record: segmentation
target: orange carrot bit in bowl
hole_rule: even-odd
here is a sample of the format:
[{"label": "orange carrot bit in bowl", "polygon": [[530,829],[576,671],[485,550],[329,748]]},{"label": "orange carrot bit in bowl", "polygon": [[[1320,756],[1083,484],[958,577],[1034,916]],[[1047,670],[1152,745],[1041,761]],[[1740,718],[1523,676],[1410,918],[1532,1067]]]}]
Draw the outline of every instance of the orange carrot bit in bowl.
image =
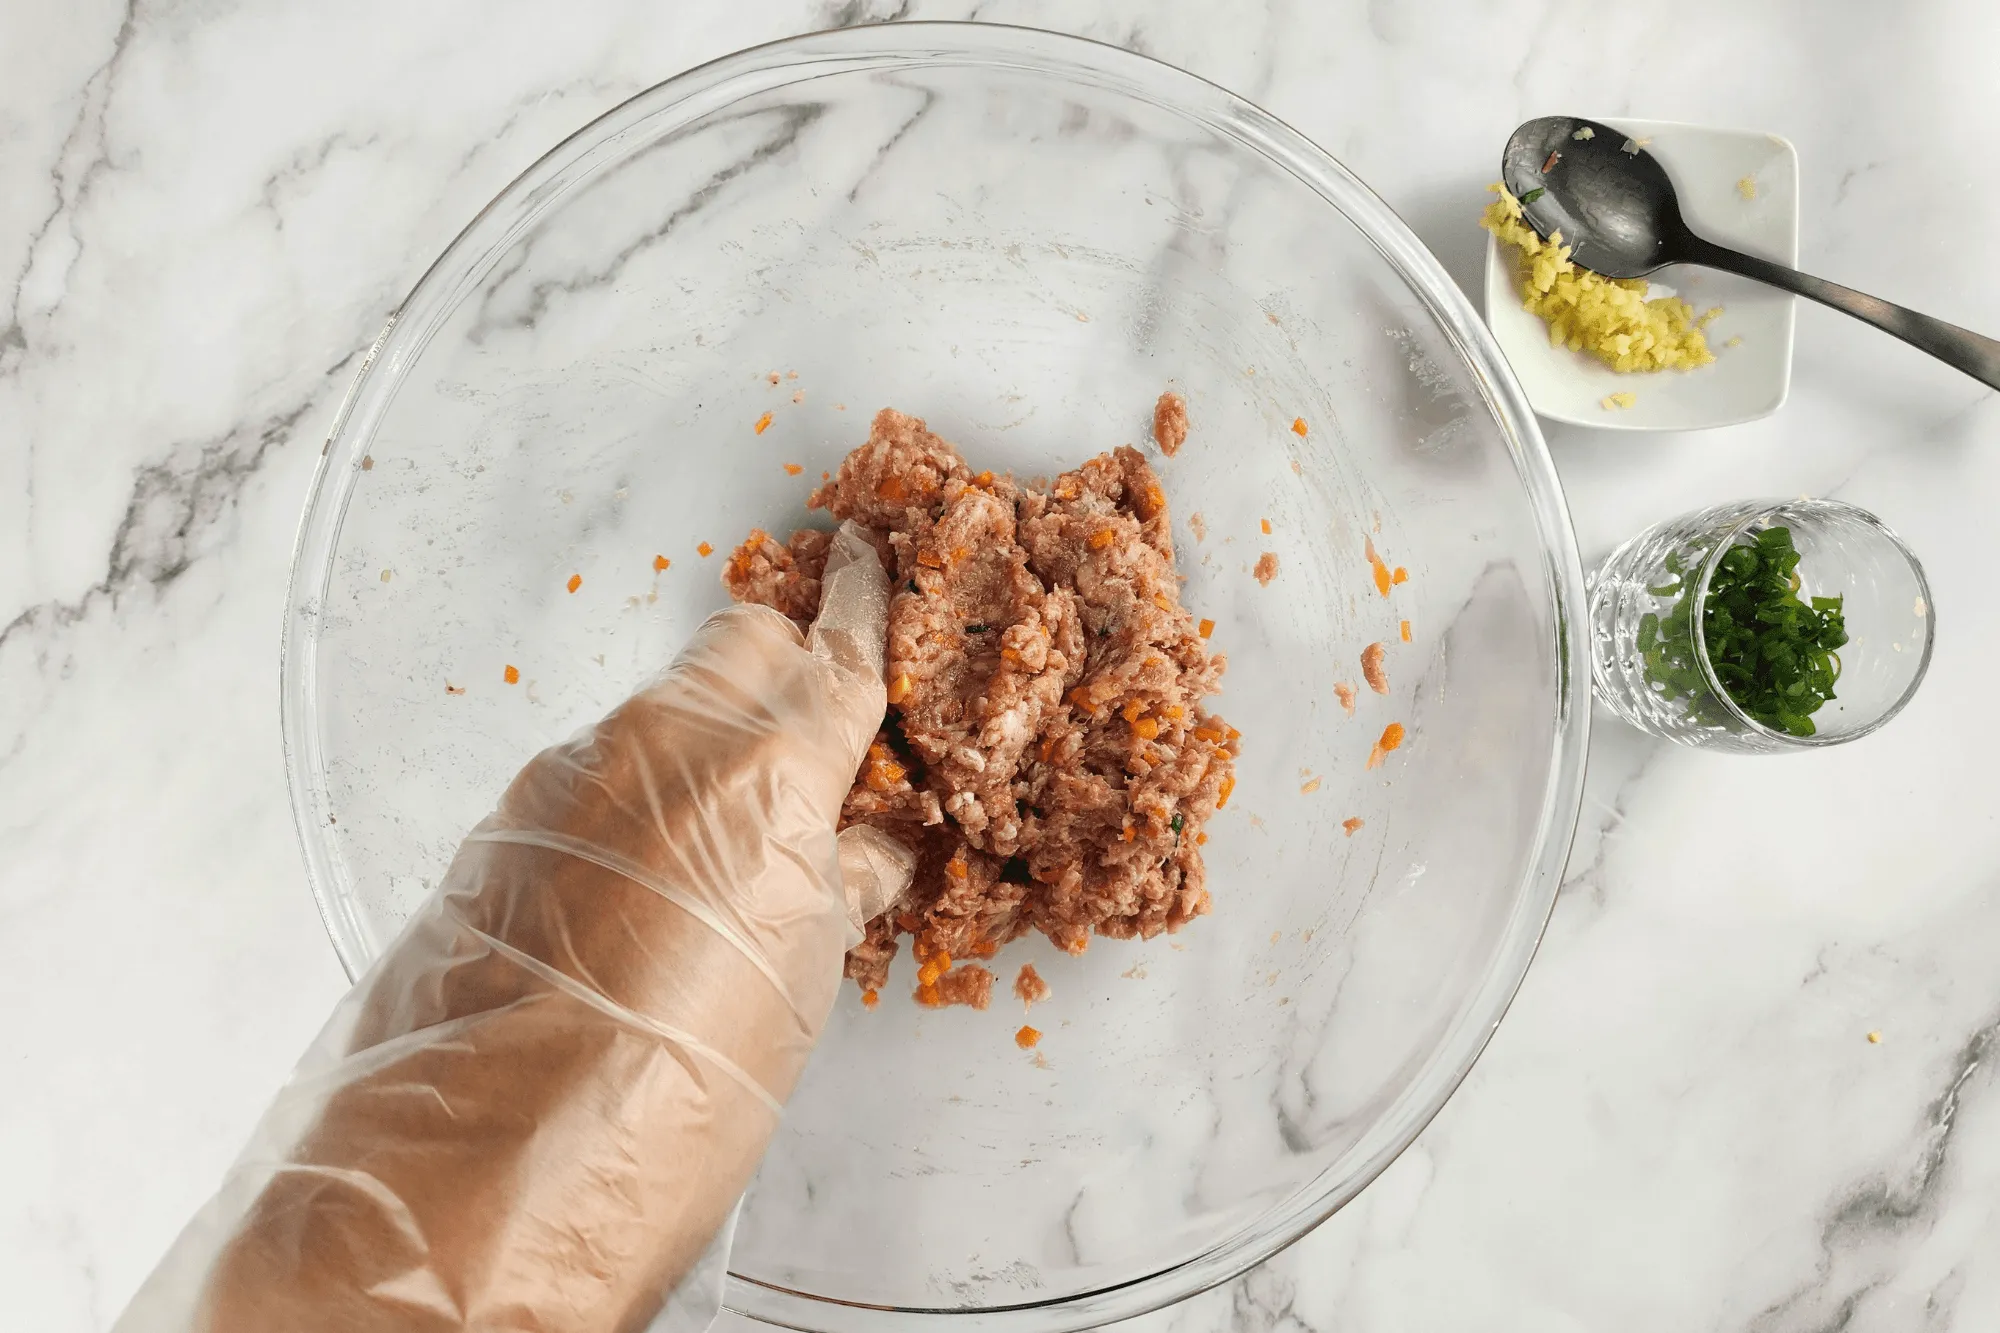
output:
[{"label": "orange carrot bit in bowl", "polygon": [[1198,631],[1199,637],[1206,639],[1211,636],[1215,628],[1216,623],[1213,619],[1203,618],[1198,625]]},{"label": "orange carrot bit in bowl", "polygon": [[1216,808],[1219,810],[1225,807],[1233,791],[1235,784],[1235,779],[1233,775],[1223,779],[1219,787]]},{"label": "orange carrot bit in bowl", "polygon": [[1129,723],[1135,723],[1144,713],[1146,709],[1145,701],[1135,698],[1127,702],[1120,711],[1124,720]]},{"label": "orange carrot bit in bowl", "polygon": [[1142,739],[1149,741],[1156,739],[1160,731],[1159,721],[1145,716],[1132,724],[1134,733]]},{"label": "orange carrot bit in bowl", "polygon": [[1092,534],[1087,543],[1091,550],[1101,550],[1110,546],[1116,539],[1115,531],[1111,528],[1107,527],[1098,530]]},{"label": "orange carrot bit in bowl", "polygon": [[576,593],[580,588],[583,581],[580,574],[573,574],[567,582],[566,587],[568,592],[572,594]]},{"label": "orange carrot bit in bowl", "polygon": [[945,869],[946,874],[953,878],[961,880],[967,879],[969,874],[968,867],[962,856],[955,856],[946,864]]},{"label": "orange carrot bit in bowl", "polygon": [[1381,736],[1371,750],[1366,767],[1371,770],[1381,765],[1386,755],[1400,747],[1404,740],[1406,733],[1403,724],[1392,722],[1384,730]]},{"label": "orange carrot bit in bowl", "polygon": [[899,704],[907,698],[913,689],[913,682],[907,672],[901,672],[891,681],[887,689],[887,701],[891,704]]},{"label": "orange carrot bit in bowl", "polygon": [[880,999],[878,991],[872,988],[863,990],[861,997],[861,1003],[865,1009],[872,1010],[876,1008]]},{"label": "orange carrot bit in bowl", "polygon": [[784,470],[788,475],[793,476],[801,475],[804,470],[803,466],[795,463],[785,463],[783,466]]},{"label": "orange carrot bit in bowl", "polygon": [[664,572],[670,567],[671,561],[663,555],[656,554],[652,563],[652,567],[655,572]]},{"label": "orange carrot bit in bowl", "polygon": [[1361,817],[1351,817],[1343,821],[1342,827],[1346,836],[1351,837],[1366,823]]},{"label": "orange carrot bit in bowl", "polygon": [[1400,622],[1399,630],[1401,641],[1405,643],[1412,643],[1412,635],[1411,622],[1405,619]]},{"label": "orange carrot bit in bowl", "polygon": [[1024,1050],[1032,1048],[1038,1043],[1043,1033],[1031,1026],[1024,1025],[1015,1034],[1016,1046]]},{"label": "orange carrot bit in bowl", "polygon": [[1364,538],[1364,551],[1371,568],[1375,585],[1380,595],[1387,597],[1394,581],[1391,571],[1373,546],[1372,537]]},{"label": "orange carrot bit in bowl", "polygon": [[509,664],[504,667],[503,678],[506,684],[518,684],[520,679],[520,672],[516,666]]},{"label": "orange carrot bit in bowl", "polygon": [[1408,577],[1408,572],[1406,567],[1398,566],[1392,571],[1391,581],[1393,585],[1399,585],[1407,581]]},{"label": "orange carrot bit in bowl", "polygon": [[760,435],[768,429],[773,421],[773,413],[767,410],[757,420],[753,428],[754,433]]},{"label": "orange carrot bit in bowl", "polygon": [[714,548],[710,543],[704,541],[699,543],[696,549],[699,556],[705,558],[713,554]]},{"label": "orange carrot bit in bowl", "polygon": [[1261,532],[1265,535],[1270,535],[1273,531],[1271,523],[1267,517],[1260,521]]},{"label": "orange carrot bit in bowl", "polygon": [[1307,424],[1303,418],[1299,417],[1294,420],[1291,428],[1294,434],[1304,438],[1308,433],[1308,428]]},{"label": "orange carrot bit in bowl", "polygon": [[1069,693],[1068,697],[1072,704],[1088,716],[1095,716],[1097,712],[1097,706],[1090,696],[1086,686],[1080,685],[1073,688]]},{"label": "orange carrot bit in bowl", "polygon": [[943,1004],[943,1000],[934,983],[921,985],[915,995],[917,1002],[928,1007],[939,1007]]},{"label": "orange carrot bit in bowl", "polygon": [[1180,721],[1185,716],[1185,711],[1182,705],[1176,704],[1167,706],[1162,715],[1170,721]]}]

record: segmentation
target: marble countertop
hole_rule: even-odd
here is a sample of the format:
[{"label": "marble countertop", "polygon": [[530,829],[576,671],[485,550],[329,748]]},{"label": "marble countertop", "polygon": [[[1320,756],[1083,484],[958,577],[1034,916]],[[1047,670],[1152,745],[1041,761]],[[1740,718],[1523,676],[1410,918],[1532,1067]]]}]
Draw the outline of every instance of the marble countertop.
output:
[{"label": "marble countertop", "polygon": [[[1255,99],[1339,156],[1399,210],[1469,291],[1477,291],[1483,239],[1472,223],[1504,134],[1526,116],[1560,110],[1733,124],[1786,135],[1802,156],[1802,258],[1809,269],[1970,327],[2000,330],[2000,179],[1987,169],[2000,124],[1991,71],[2000,13],[1973,0],[1919,6],[1686,4],[1662,11],[1575,3],[945,0],[712,3],[159,4],[12,5],[0,20],[0,1078],[0,1324],[51,1333],[104,1329],[224,1167],[346,983],[305,890],[279,755],[276,652],[286,565],[308,477],[355,360],[396,300],[463,222],[546,146],[631,93],[704,59],[775,36],[876,18],[984,18],[1075,31],[1178,63]],[[1263,1269],[1132,1327],[1156,1330],[1972,1330],[2000,1326],[2000,832],[1979,758],[2000,735],[1978,662],[1999,643],[2000,406],[1991,391],[1848,319],[1802,307],[1792,401],[1773,419],[1705,434],[1628,437],[1550,429],[1587,562],[1646,523],[1721,498],[1802,492],[1851,499],[1899,528],[1928,564],[1942,625],[1929,683],[1897,723],[1857,746],[1769,762],[1670,749],[1600,719],[1577,848],[1541,953],[1496,1041],[1437,1121],[1356,1203]]]}]

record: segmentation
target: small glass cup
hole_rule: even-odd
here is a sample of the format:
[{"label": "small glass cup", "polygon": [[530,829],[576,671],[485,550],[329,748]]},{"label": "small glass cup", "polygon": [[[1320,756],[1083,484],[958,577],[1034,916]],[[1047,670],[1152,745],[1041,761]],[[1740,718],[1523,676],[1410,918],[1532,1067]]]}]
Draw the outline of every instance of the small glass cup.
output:
[{"label": "small glass cup", "polygon": [[[1935,620],[1924,570],[1903,542],[1873,515],[1840,501],[1741,501],[1700,510],[1654,526],[1615,549],[1591,580],[1593,682],[1597,699],[1620,718],[1645,732],[1691,746],[1761,754],[1829,746],[1868,735],[1897,714],[1914,694],[1931,660]],[[1809,715],[1809,735],[1752,717],[1725,688],[1710,657],[1710,593],[1717,570],[1732,549],[1758,545],[1759,534],[1785,528],[1798,555],[1795,591],[1800,599],[1839,597],[1847,639],[1833,654],[1834,686],[1824,703]]]}]

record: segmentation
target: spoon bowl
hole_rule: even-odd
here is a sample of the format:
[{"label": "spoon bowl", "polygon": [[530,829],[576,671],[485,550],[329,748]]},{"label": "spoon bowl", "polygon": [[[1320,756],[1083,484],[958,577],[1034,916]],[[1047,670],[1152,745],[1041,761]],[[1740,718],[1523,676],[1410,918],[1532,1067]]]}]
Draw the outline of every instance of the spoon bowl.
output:
[{"label": "spoon bowl", "polygon": [[1644,277],[1672,261],[1670,240],[1690,233],[1681,215],[1674,186],[1661,163],[1626,134],[1600,123],[1579,118],[1553,116],[1527,121],[1511,135],[1503,155],[1502,181],[1523,204],[1524,215],[1538,233],[1546,237],[1559,232],[1577,264],[1610,278]]}]

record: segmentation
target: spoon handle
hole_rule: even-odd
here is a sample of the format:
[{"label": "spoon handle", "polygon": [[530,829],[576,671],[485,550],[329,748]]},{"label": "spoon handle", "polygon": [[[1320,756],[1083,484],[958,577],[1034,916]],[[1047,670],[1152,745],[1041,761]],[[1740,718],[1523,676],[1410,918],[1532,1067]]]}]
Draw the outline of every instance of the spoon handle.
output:
[{"label": "spoon handle", "polygon": [[1692,236],[1682,256],[1685,260],[1748,277],[1817,301],[1883,329],[1993,388],[2000,388],[2000,342],[1987,337],[1817,277]]}]

